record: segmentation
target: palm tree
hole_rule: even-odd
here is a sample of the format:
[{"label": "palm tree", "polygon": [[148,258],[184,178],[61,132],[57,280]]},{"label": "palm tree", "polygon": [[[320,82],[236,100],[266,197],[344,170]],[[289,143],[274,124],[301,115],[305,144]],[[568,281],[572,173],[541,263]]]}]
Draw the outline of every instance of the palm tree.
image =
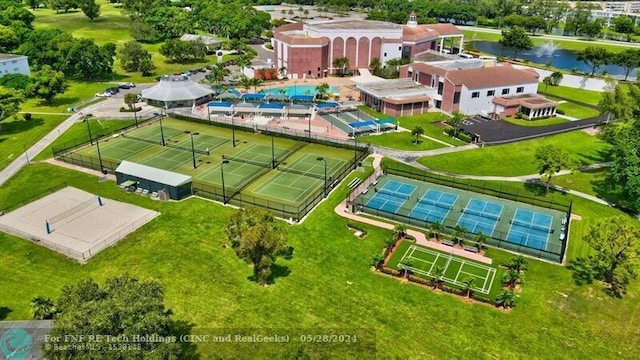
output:
[{"label": "palm tree", "polygon": [[283,66],[284,67],[279,68],[279,72],[282,78],[286,78],[287,68]]},{"label": "palm tree", "polygon": [[443,282],[442,278],[444,275],[444,268],[440,267],[437,267],[434,269],[432,283],[434,289],[438,289],[442,286]]},{"label": "palm tree", "polygon": [[459,225],[456,225],[452,234],[454,244],[457,245],[464,246],[464,239],[467,232],[467,230],[463,227]]},{"label": "palm tree", "polygon": [[521,255],[518,255],[511,258],[508,264],[508,268],[516,271],[519,273],[524,273],[527,269],[528,265],[528,261],[525,257]]},{"label": "palm tree", "polygon": [[394,237],[392,237],[385,240],[385,248],[388,250],[386,251],[391,251],[391,250],[395,245],[397,241]]},{"label": "palm tree", "polygon": [[292,9],[289,9],[287,13],[288,13],[289,16],[293,16],[294,13]]},{"label": "palm tree", "polygon": [[307,95],[312,95],[312,91],[309,89],[308,89],[304,91],[304,94]]},{"label": "palm tree", "polygon": [[404,238],[407,234],[407,226],[403,224],[396,224],[394,228],[393,237],[396,241],[397,240]]},{"label": "palm tree", "polygon": [[465,291],[467,297],[470,298],[473,290],[473,284],[476,278],[470,277],[462,281],[463,286],[463,290]]},{"label": "palm tree", "polygon": [[252,85],[252,79],[248,77],[245,75],[243,75],[240,79],[239,83],[245,90],[245,91],[249,92],[248,91]]},{"label": "palm tree", "polygon": [[282,17],[283,19],[286,18],[287,11],[284,9],[281,10]]},{"label": "palm tree", "polygon": [[257,87],[261,85],[263,82],[264,81],[258,78],[253,78],[249,80],[251,81],[251,85],[252,86],[254,87],[254,92],[257,92]]},{"label": "palm tree", "polygon": [[38,320],[52,319],[56,312],[55,305],[51,299],[47,297],[36,297],[31,300],[30,304],[32,312],[33,319]]},{"label": "palm tree", "polygon": [[552,81],[551,85],[556,86],[558,86],[562,79],[563,79],[563,75],[562,72],[558,71],[554,71],[550,76],[550,77]]},{"label": "palm tree", "polygon": [[424,134],[424,129],[420,126],[416,125],[414,128],[411,132],[411,136],[416,138],[415,139],[414,144],[418,145],[417,144],[421,141],[419,141],[420,137]]},{"label": "palm tree", "polygon": [[413,265],[412,264],[409,260],[404,260],[399,263],[399,268],[401,269],[401,273],[403,277],[407,278],[409,274],[410,270],[410,269]]},{"label": "palm tree", "polygon": [[496,298],[496,305],[501,306],[505,309],[509,308],[514,306],[515,300],[515,295],[513,291],[511,290],[502,290],[504,291],[500,292]]},{"label": "palm tree", "polygon": [[465,117],[465,115],[458,111],[453,111],[452,116],[448,121],[448,122],[454,129],[454,136],[457,136],[458,129]]},{"label": "palm tree", "polygon": [[372,59],[369,65],[369,68],[370,70],[374,75],[377,74],[381,67],[381,63],[378,57]]},{"label": "palm tree", "polygon": [[430,224],[429,229],[430,230],[433,237],[437,240],[441,239],[439,238],[440,234],[444,229],[443,225],[438,222],[434,222]]},{"label": "palm tree", "polygon": [[309,12],[306,8],[303,12],[305,20],[307,17],[308,19]]},{"label": "palm tree", "polygon": [[547,76],[543,78],[543,81],[542,81],[545,86],[544,88],[544,92],[545,94],[547,93],[547,89],[549,85],[552,85],[553,81],[551,77],[552,76]]},{"label": "palm tree", "polygon": [[484,249],[484,245],[488,239],[488,236],[484,234],[480,231],[475,235],[474,240],[475,240],[478,251],[482,251]]},{"label": "palm tree", "polygon": [[304,9],[300,6],[297,11],[299,12],[299,17],[301,18],[304,11]]},{"label": "palm tree", "polygon": [[340,57],[334,59],[332,64],[334,68],[336,68],[340,69],[340,73],[343,77],[345,73],[345,69],[349,67],[350,63],[348,57]]},{"label": "palm tree", "polygon": [[321,98],[325,98],[325,97],[328,92],[330,88],[330,86],[328,83],[324,82],[316,86],[315,91],[319,94]]},{"label": "palm tree", "polygon": [[281,88],[277,90],[278,92],[278,94],[282,95],[286,95],[287,91],[286,88]]},{"label": "palm tree", "polygon": [[376,267],[374,268],[379,269],[381,268],[383,263],[384,263],[384,256],[383,258],[380,254],[376,254],[372,259],[371,262],[371,266]]},{"label": "palm tree", "polygon": [[516,284],[521,280],[520,274],[518,271],[511,269],[504,276],[502,280],[504,285],[510,288],[511,289],[515,288]]},{"label": "palm tree", "polygon": [[[224,80],[225,76],[227,76],[230,74],[230,70],[225,67],[224,63],[218,63],[211,69],[210,78],[210,82],[214,84],[218,88],[220,84]],[[218,90],[220,89],[215,89]]]},{"label": "palm tree", "polygon": [[241,71],[244,75],[244,69],[247,68],[251,68],[251,59],[247,54],[243,54],[243,55],[238,56],[235,60],[236,65],[240,66],[241,70]]}]

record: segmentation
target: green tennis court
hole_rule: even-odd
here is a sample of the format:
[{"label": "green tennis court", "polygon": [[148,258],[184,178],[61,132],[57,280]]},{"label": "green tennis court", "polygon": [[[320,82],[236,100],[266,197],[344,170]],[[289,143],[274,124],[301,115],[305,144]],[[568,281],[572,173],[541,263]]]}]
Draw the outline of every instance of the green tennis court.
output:
[{"label": "green tennis court", "polygon": [[443,275],[439,278],[449,284],[459,287],[463,287],[465,279],[473,279],[473,291],[479,292],[485,294],[489,294],[493,285],[496,274],[496,269],[476,262],[451,255],[434,251],[427,248],[410,245],[404,253],[397,266],[401,269],[406,269],[412,272],[432,279],[436,277],[435,272],[438,267],[444,270]]},{"label": "green tennis court", "polygon": [[[141,160],[137,161],[138,163],[159,168],[170,171],[174,171],[187,164],[192,162],[193,156],[192,152],[173,148],[163,148],[163,150]],[[196,154],[196,158],[201,155]]]},{"label": "green tennis court", "polygon": [[[154,147],[153,144],[125,138],[114,138],[107,140],[103,140],[99,143],[101,155],[105,158],[117,160],[127,159],[131,157]],[[97,157],[97,147],[92,147],[88,152],[88,154],[93,155]]]},{"label": "green tennis court", "polygon": [[[222,186],[222,170],[224,170],[224,179],[225,187],[232,189],[238,189],[246,185],[256,177],[269,170],[269,167],[255,165],[248,163],[234,161],[230,161],[227,163],[219,163],[197,177],[200,180]],[[224,165],[224,169],[220,168]]]}]

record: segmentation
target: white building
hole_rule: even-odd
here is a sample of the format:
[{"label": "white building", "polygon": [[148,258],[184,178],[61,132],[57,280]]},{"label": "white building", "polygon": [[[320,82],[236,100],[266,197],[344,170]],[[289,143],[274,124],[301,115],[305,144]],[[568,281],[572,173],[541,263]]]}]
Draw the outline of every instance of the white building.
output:
[{"label": "white building", "polygon": [[26,56],[9,54],[0,54],[0,77],[6,74],[19,74],[30,75],[30,71],[28,62],[28,58]]},{"label": "white building", "polygon": [[616,11],[602,10],[591,10],[591,19],[593,20],[602,19],[604,26],[608,27],[612,25],[614,19],[621,16],[626,16],[632,18],[635,22],[636,26],[640,25],[640,13],[620,12]]}]

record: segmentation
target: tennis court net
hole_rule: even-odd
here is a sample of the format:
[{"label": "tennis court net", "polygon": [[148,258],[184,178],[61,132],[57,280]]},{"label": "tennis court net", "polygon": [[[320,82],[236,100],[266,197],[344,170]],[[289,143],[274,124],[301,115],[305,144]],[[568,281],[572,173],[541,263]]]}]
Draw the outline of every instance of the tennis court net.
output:
[{"label": "tennis court net", "polygon": [[382,188],[378,190],[378,192],[396,197],[400,198],[407,199],[409,198],[409,194],[406,194],[393,191],[385,189],[386,188]]},{"label": "tennis court net", "polygon": [[482,217],[494,220],[499,220],[500,218],[499,214],[495,214],[483,212],[467,208],[466,208],[462,211],[465,213]]},{"label": "tennis court net", "polygon": [[323,180],[324,178],[324,174],[318,174],[308,171],[303,171],[291,168],[283,167],[278,167],[278,170],[285,172],[291,173],[304,176],[312,177]]},{"label": "tennis court net", "polygon": [[267,168],[271,168],[272,166],[271,162],[261,162],[253,160],[236,157],[224,155],[222,155],[222,159],[238,162],[242,162],[244,163],[253,165]]},{"label": "tennis court net", "polygon": [[210,155],[210,152],[206,150],[202,150],[185,146],[173,144],[167,142],[165,146],[189,152],[193,152],[204,155]]},{"label": "tennis court net", "polygon": [[454,206],[450,204],[446,204],[439,202],[427,199],[421,198],[423,199],[419,199],[419,202],[424,204],[433,205],[437,207],[438,207],[449,210]]},{"label": "tennis court net", "polygon": [[529,228],[536,230],[547,232],[550,232],[550,228],[546,226],[539,225],[531,223],[532,222],[527,222],[515,219],[514,219],[510,222],[514,225],[516,225]]},{"label": "tennis court net", "polygon": [[159,140],[157,140],[146,138],[141,137],[133,136],[129,134],[122,134],[122,136],[126,138],[149,143],[157,145],[162,145],[162,142]]}]

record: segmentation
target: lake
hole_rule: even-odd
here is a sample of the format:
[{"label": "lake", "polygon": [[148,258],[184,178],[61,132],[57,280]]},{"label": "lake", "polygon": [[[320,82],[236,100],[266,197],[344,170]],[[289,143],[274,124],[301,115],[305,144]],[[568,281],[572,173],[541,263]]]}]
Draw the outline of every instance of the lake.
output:
[{"label": "lake", "polygon": [[[553,42],[549,42],[541,46],[535,46],[532,50],[520,52],[516,57],[527,60],[533,63],[544,65],[550,65],[556,68],[568,70],[572,70],[576,67],[580,72],[590,73],[590,70],[585,63],[577,60],[574,52],[567,50],[558,48]],[[476,49],[480,51],[498,56],[513,57],[513,50],[505,47],[497,42],[477,40],[473,42]],[[596,73],[601,73],[603,69],[607,70],[608,75],[620,79],[624,78],[625,69],[615,65],[607,65],[599,68]],[[636,79],[636,70],[633,69],[629,75],[629,79]]]}]

